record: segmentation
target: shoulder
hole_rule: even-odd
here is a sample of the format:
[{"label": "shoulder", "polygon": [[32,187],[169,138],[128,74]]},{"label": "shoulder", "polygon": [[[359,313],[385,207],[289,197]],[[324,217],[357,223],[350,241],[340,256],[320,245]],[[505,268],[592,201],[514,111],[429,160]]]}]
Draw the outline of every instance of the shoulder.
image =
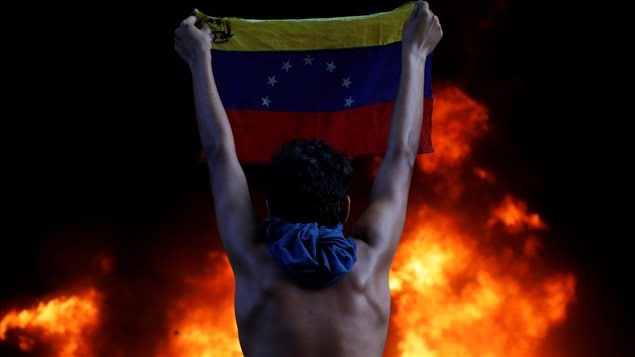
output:
[{"label": "shoulder", "polygon": [[363,239],[348,235],[349,237],[355,240],[357,244],[356,257],[356,262],[351,273],[351,277],[354,284],[357,289],[366,289],[370,286],[382,281],[387,277],[387,271],[381,271],[379,268],[379,255],[377,251]]}]

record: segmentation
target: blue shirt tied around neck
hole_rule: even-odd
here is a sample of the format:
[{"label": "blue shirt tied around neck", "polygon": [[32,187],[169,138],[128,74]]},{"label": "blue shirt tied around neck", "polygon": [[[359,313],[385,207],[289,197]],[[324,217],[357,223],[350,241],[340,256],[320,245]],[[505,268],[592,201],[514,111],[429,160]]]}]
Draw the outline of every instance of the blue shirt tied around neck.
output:
[{"label": "blue shirt tied around neck", "polygon": [[322,226],[315,223],[295,223],[285,222],[276,217],[270,216],[264,220],[265,235],[269,251],[274,260],[302,286],[310,288],[322,288],[334,284],[350,271],[356,261],[356,244],[355,240],[345,237],[342,231],[342,223],[334,227]]}]

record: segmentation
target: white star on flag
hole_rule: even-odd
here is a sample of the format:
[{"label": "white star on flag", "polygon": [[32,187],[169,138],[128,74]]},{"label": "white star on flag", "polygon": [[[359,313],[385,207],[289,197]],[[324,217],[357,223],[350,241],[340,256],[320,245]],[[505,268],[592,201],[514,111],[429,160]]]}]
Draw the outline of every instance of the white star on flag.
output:
[{"label": "white star on flag", "polygon": [[350,107],[351,105],[354,101],[352,98],[352,96],[349,96],[349,98],[345,98],[345,105],[346,107]]},{"label": "white star on flag", "polygon": [[268,96],[267,97],[261,98],[262,102],[262,105],[268,107],[271,102],[271,101]]},{"label": "white star on flag", "polygon": [[349,77],[342,79],[342,83],[341,86],[346,86],[344,87],[349,88],[349,86],[353,83],[350,81],[350,77]]},{"label": "white star on flag", "polygon": [[288,72],[290,68],[294,67],[290,64],[290,61],[286,61],[282,63],[284,64],[283,65],[281,69],[282,69]]},{"label": "white star on flag", "polygon": [[276,85],[275,84],[279,81],[277,81],[275,76],[271,76],[273,77],[268,77],[268,84],[272,86],[272,87]]},{"label": "white star on flag", "polygon": [[308,55],[304,58],[303,59],[305,63],[305,65],[312,65],[313,63],[314,58],[313,58],[309,55]]},{"label": "white star on flag", "polygon": [[337,68],[334,63],[335,62],[329,62],[326,64],[327,66],[326,70],[332,72],[333,72],[334,69]]}]

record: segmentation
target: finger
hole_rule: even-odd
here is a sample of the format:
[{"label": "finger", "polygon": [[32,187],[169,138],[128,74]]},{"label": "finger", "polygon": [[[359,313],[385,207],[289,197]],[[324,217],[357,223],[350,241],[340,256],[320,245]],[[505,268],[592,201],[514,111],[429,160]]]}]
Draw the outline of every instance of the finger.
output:
[{"label": "finger", "polygon": [[426,29],[431,27],[434,22],[435,22],[434,17],[435,19],[435,15],[429,8],[425,8],[427,9],[422,10],[422,20]]},{"label": "finger", "polygon": [[199,27],[203,32],[207,34],[211,34],[212,31],[210,25],[209,27],[209,23],[206,21],[201,21]]},{"label": "finger", "polygon": [[439,20],[437,16],[436,15],[432,15],[426,30],[428,32],[434,33],[435,32],[442,36],[442,28]]},{"label": "finger", "polygon": [[416,17],[421,7],[421,2],[423,1],[417,1],[410,15],[410,18],[412,18]]},{"label": "finger", "polygon": [[425,21],[429,21],[432,15],[434,15],[432,11],[431,11],[427,2],[423,1],[421,3],[420,13],[422,17],[423,17]]},{"label": "finger", "polygon": [[438,28],[440,27],[440,23],[438,18],[436,15],[432,14],[429,21],[429,25],[428,28]]},{"label": "finger", "polygon": [[180,40],[185,36],[184,33],[184,29],[183,27],[179,27],[175,30],[174,34],[175,42],[176,40]]},{"label": "finger", "polygon": [[181,22],[181,26],[190,26],[194,25],[196,21],[196,17],[194,15],[190,15]]}]

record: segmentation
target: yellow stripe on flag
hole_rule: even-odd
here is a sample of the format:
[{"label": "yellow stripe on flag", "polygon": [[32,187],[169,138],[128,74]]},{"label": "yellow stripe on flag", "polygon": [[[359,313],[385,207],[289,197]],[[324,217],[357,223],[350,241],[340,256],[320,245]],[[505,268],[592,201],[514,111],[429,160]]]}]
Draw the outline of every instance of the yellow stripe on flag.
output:
[{"label": "yellow stripe on flag", "polygon": [[195,9],[195,14],[199,20],[207,20],[214,33],[214,42],[213,46],[214,50],[237,51],[269,51],[331,49],[378,46],[401,41],[403,24],[413,9],[415,1],[404,4],[395,10],[368,15],[344,17],[301,19],[267,20],[246,19],[230,17],[224,18],[211,17]]}]

